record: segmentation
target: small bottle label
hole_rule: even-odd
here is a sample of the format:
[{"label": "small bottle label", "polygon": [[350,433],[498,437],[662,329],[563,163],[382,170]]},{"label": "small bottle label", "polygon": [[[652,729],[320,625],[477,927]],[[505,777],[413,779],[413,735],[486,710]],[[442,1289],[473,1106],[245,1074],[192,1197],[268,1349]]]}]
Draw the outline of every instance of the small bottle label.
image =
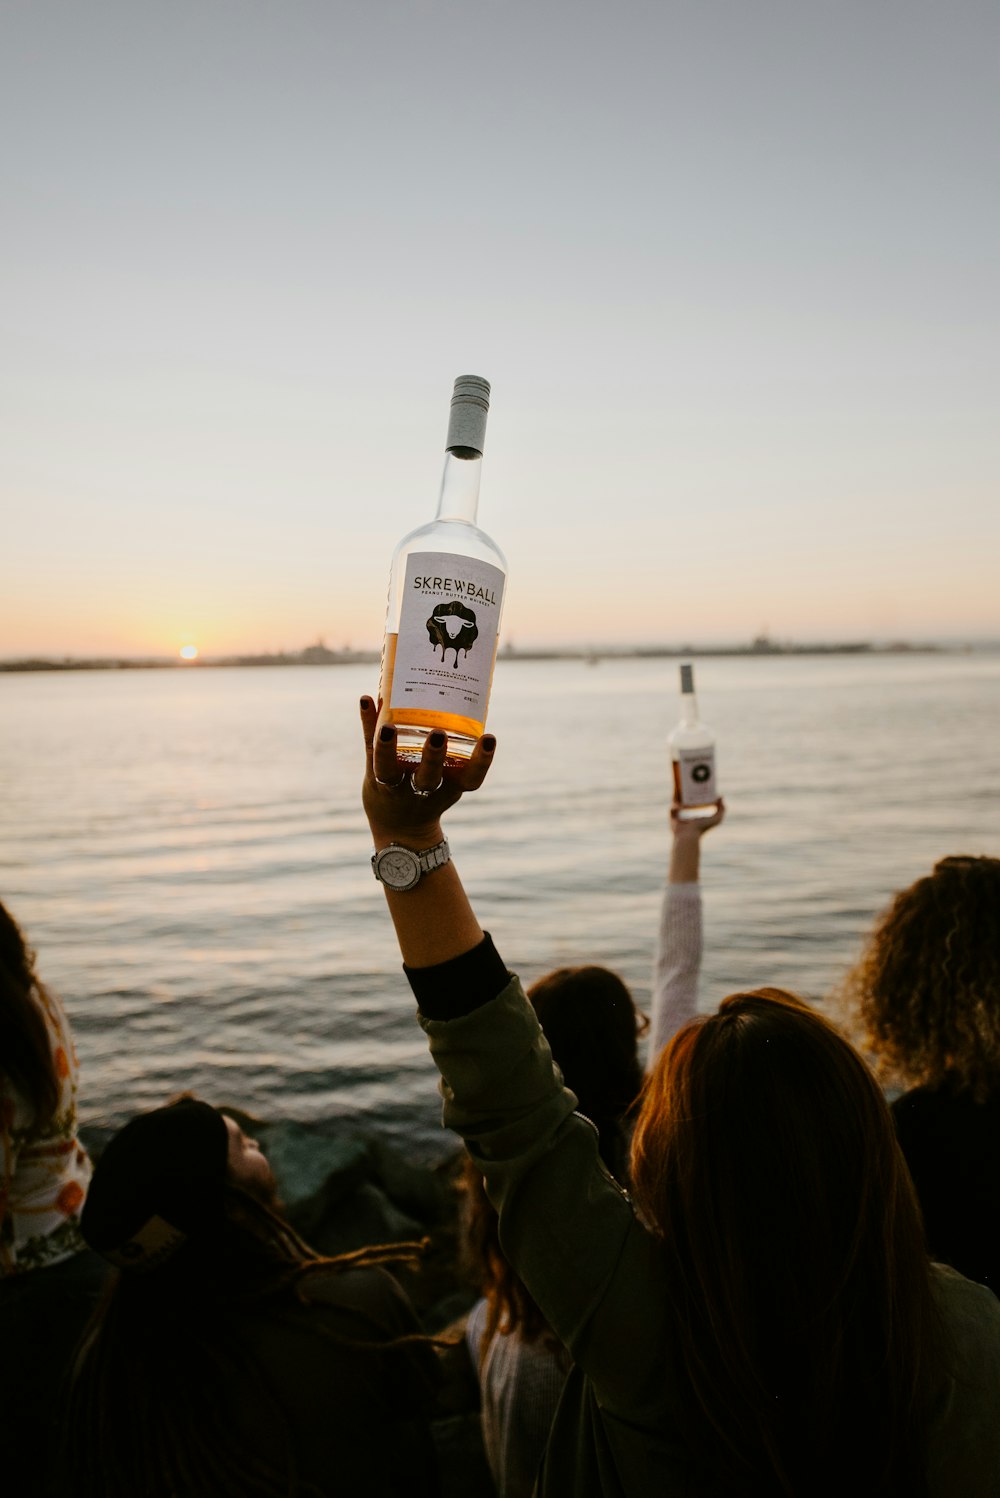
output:
[{"label": "small bottle label", "polygon": [[715,777],[714,746],[698,748],[681,748],[676,751],[680,782],[680,799],[682,805],[702,805],[718,801]]},{"label": "small bottle label", "polygon": [[455,713],[481,722],[485,720],[505,581],[503,572],[491,564],[451,553],[413,552],[407,560],[389,707]]}]

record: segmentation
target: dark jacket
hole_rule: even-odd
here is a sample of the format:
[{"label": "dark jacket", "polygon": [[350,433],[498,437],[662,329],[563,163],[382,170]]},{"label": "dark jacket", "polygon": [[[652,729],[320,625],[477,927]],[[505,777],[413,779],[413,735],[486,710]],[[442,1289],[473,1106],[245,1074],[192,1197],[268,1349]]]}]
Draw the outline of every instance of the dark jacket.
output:
[{"label": "dark jacket", "polygon": [[[437,1378],[434,1354],[424,1343],[382,1348],[378,1344],[421,1331],[410,1303],[389,1272],[375,1267],[315,1273],[301,1282],[306,1305],[291,1293],[256,1303],[241,1320],[240,1335],[247,1353],[247,1384],[219,1391],[247,1449],[281,1471],[292,1452],[295,1471],[306,1492],[365,1495],[369,1498],[430,1498],[441,1491],[428,1419]],[[263,1402],[255,1393],[254,1378],[261,1377],[270,1398]]]},{"label": "dark jacket", "polygon": [[924,1217],[930,1255],[1000,1294],[1000,1095],[993,1094],[980,1104],[974,1101],[970,1091],[947,1082],[937,1087],[918,1087],[898,1098],[892,1106],[897,1135],[911,1173]]}]

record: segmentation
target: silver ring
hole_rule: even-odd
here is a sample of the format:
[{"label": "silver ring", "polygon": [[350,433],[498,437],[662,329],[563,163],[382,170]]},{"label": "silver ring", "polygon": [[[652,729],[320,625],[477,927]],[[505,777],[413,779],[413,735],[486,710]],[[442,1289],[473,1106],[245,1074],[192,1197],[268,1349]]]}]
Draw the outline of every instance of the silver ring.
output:
[{"label": "silver ring", "polygon": [[386,782],[378,778],[377,775],[374,776],[375,782],[378,786],[384,789],[394,790],[400,788],[408,778],[405,772],[397,782]]},{"label": "silver ring", "polygon": [[426,798],[434,794],[440,789],[444,782],[443,774],[436,786],[428,790],[424,790],[417,787],[411,778],[410,783],[410,788],[413,794],[421,798]]}]

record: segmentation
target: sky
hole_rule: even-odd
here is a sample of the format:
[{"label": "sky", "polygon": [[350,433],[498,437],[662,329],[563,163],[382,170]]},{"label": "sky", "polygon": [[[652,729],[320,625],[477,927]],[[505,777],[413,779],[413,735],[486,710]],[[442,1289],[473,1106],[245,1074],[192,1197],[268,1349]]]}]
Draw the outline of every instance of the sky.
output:
[{"label": "sky", "polygon": [[744,642],[765,629],[777,640],[1000,639],[1000,7],[990,0],[101,0],[0,0],[0,655],[174,655],[186,644],[208,654],[381,643],[389,562],[396,540],[434,515],[453,378],[473,372],[493,382],[479,519],[511,564],[503,637],[514,646]]}]

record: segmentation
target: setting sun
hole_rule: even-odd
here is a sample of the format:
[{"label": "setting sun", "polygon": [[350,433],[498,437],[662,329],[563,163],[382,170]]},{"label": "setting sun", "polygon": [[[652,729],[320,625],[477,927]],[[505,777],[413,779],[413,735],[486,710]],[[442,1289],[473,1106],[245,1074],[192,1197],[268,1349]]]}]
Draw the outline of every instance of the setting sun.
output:
[{"label": "setting sun", "polygon": [[179,654],[181,659],[187,661],[192,661],[198,658],[198,647],[192,644],[188,644],[180,647]]}]

